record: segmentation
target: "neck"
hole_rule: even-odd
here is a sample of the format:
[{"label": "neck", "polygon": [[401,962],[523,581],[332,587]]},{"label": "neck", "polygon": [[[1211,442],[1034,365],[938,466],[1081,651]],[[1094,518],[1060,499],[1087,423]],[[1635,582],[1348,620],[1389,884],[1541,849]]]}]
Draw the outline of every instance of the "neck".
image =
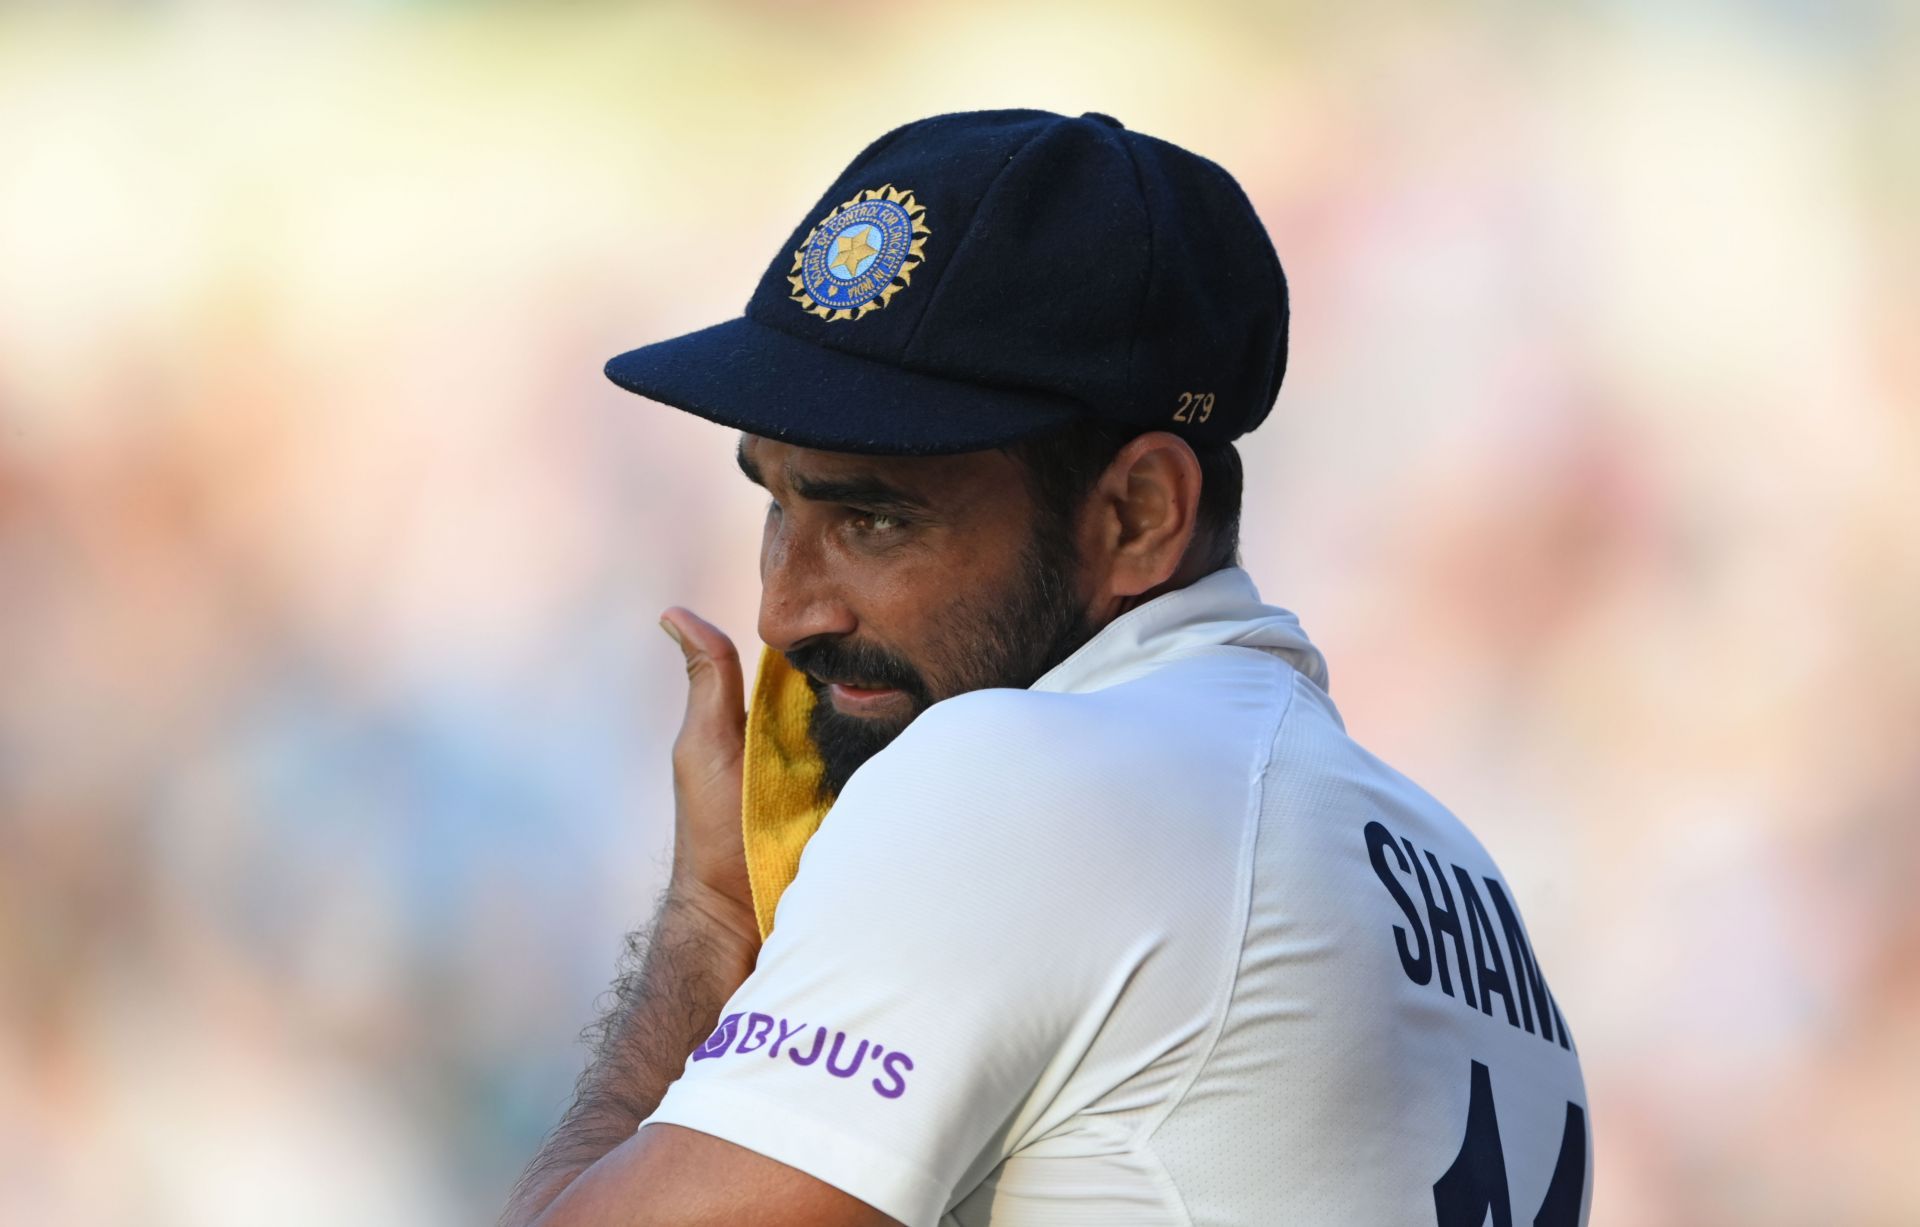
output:
[{"label": "neck", "polygon": [[1120,616],[1165,594],[1185,588],[1216,571],[1237,564],[1232,561],[1216,565],[1202,558],[1197,551],[1189,551],[1175,571],[1165,581],[1136,595],[1117,598],[1108,616],[1102,624]]}]

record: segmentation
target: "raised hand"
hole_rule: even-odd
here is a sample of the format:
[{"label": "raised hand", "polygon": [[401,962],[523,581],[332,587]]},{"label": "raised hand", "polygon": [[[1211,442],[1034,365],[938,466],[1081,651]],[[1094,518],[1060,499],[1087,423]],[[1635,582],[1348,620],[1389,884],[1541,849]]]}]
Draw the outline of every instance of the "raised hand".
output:
[{"label": "raised hand", "polygon": [[673,607],[664,612],[660,623],[683,652],[688,678],[686,710],[672,753],[675,806],[675,842],[671,886],[687,902],[710,913],[713,920],[743,934],[757,947],[760,942],[745,859],[741,818],[745,712],[742,665],[736,647],[721,630],[682,607]]}]

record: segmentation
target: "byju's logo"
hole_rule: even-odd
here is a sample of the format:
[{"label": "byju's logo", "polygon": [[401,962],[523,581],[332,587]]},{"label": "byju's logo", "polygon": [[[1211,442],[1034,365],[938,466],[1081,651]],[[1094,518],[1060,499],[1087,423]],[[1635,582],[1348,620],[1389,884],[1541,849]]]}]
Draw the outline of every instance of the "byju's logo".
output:
[{"label": "byju's logo", "polygon": [[741,1016],[738,1012],[725,1017],[719,1026],[692,1055],[692,1060],[705,1060],[723,1055],[733,1043]]},{"label": "byju's logo", "polygon": [[868,1080],[874,1091],[884,1098],[896,1099],[905,1093],[905,1075],[915,1067],[907,1053],[862,1039],[849,1050],[850,1037],[844,1032],[816,1025],[802,1055],[807,1025],[756,1012],[744,1015],[736,1012],[725,1016],[711,1035],[690,1056],[695,1061],[764,1051],[769,1058],[778,1059],[784,1047],[787,1058],[795,1065],[807,1067],[821,1063],[829,1075],[844,1079],[855,1077],[864,1068],[879,1071]]}]

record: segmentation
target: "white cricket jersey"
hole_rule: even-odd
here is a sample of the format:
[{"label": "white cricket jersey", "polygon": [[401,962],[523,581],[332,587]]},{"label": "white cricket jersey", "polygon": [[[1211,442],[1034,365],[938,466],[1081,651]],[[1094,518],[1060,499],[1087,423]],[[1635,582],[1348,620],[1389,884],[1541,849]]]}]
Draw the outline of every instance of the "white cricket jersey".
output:
[{"label": "white cricket jersey", "polygon": [[1350,739],[1328,694],[1324,661],[1289,612],[1262,604],[1248,574],[1232,567],[1127,612],[1028,690],[979,690],[935,704],[855,774],[807,847],[756,965],[648,1122],[671,1122],[726,1139],[809,1173],[913,1227],[1392,1225],[1573,1227],[1587,1220],[1592,1155],[1580,1063],[1503,876],[1474,836],[1438,802]]}]

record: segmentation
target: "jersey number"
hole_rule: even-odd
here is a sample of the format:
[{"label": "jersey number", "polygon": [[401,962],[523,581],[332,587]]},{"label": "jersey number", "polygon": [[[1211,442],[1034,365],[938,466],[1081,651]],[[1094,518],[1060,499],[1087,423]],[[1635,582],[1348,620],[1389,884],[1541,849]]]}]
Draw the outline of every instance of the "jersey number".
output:
[{"label": "jersey number", "polygon": [[[1512,1227],[1512,1213],[1505,1163],[1487,1065],[1472,1060],[1470,1099],[1465,1134],[1458,1156],[1433,1187],[1439,1227],[1483,1227],[1491,1212],[1493,1227]],[[1586,1122],[1583,1108],[1568,1101],[1558,1158],[1545,1196],[1533,1220],[1533,1227],[1578,1227],[1586,1173]]]}]

